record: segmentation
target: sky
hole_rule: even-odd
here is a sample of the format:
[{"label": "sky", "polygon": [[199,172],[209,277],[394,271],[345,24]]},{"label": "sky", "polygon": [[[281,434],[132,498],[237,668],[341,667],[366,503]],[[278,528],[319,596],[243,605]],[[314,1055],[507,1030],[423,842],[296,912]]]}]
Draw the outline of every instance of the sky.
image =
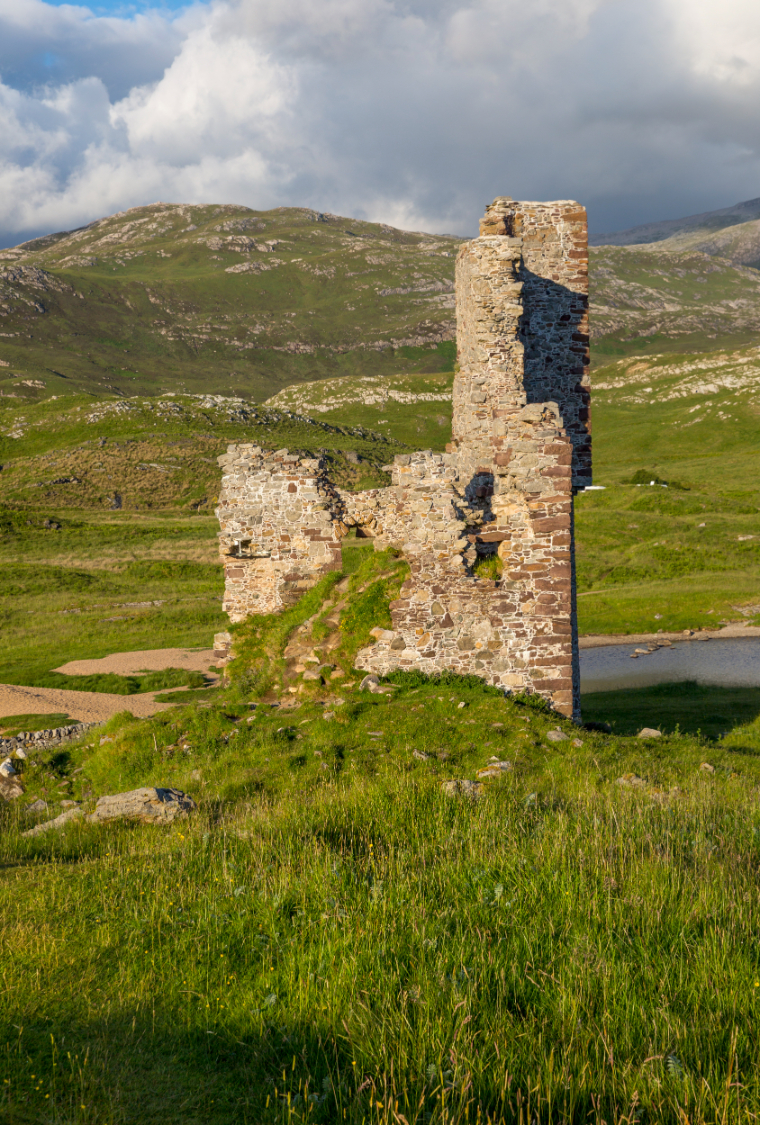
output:
[{"label": "sky", "polygon": [[129,207],[156,202],[241,204],[258,209],[294,204],[416,230],[472,235],[486,203],[499,194],[521,199],[577,199],[588,207],[591,230],[598,233],[717,208],[760,196],[760,3],[756,0],[225,0],[158,7],[105,0],[91,7],[40,0],[0,0],[0,246],[79,225]]}]

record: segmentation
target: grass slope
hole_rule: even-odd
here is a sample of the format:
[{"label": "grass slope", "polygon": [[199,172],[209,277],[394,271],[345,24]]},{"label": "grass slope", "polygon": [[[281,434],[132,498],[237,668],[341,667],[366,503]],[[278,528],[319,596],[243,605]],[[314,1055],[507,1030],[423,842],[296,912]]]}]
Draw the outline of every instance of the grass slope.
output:
[{"label": "grass slope", "polygon": [[[654,356],[643,362],[621,361],[596,372],[594,396],[594,478],[606,491],[585,493],[576,499],[576,523],[578,547],[579,618],[583,632],[616,633],[691,628],[714,625],[723,620],[753,620],[760,611],[760,442],[754,394],[760,375],[760,352],[753,348],[709,355]],[[639,473],[647,480],[659,479],[685,485],[688,489],[625,483]]]},{"label": "grass slope", "polygon": [[[453,263],[461,239],[411,232],[299,208],[277,208],[263,213],[242,207],[155,204],[104,218],[82,230],[48,237],[0,253],[0,397],[33,398],[72,394],[157,395],[168,391],[211,392],[261,400],[292,384],[329,377],[451,371],[454,360]],[[592,325],[595,360],[675,349],[704,350],[750,342],[758,330],[758,271],[730,261],[737,240],[698,248],[669,242],[634,248],[605,246],[590,255]]]},{"label": "grass slope", "polygon": [[[328,581],[288,617],[240,626],[241,655],[230,686],[214,698],[138,722],[124,716],[65,750],[37,752],[19,766],[28,797],[43,797],[54,814],[61,791],[90,803],[99,794],[149,784],[180,786],[201,806],[190,820],[162,828],[73,822],[65,831],[28,839],[20,802],[0,810],[0,911],[4,958],[0,1037],[5,1079],[0,1104],[11,1122],[353,1123],[435,1125],[567,1122],[750,1123],[760,1111],[760,1058],[754,1028],[760,996],[757,946],[760,728],[752,721],[715,744],[683,733],[652,742],[582,730],[523,699],[506,699],[472,678],[401,676],[380,696],[302,679],[302,695],[279,694],[262,661],[286,666],[288,648],[305,636],[324,645],[382,622],[393,560],[370,558]],[[493,757],[513,764],[475,800],[446,796],[442,781],[473,777]],[[546,737],[559,726],[569,738],[557,744]],[[349,596],[336,620],[335,598]]]},{"label": "grass slope", "polygon": [[41,389],[46,393],[155,394],[167,391],[214,392],[262,399],[289,382],[344,373],[392,373],[401,365],[431,371],[450,368],[453,333],[453,261],[460,239],[415,233],[298,208],[279,208],[263,212],[235,206],[178,206],[157,204],[110,216],[81,231],[43,239],[0,254],[0,360],[8,365],[0,389],[20,393]]}]

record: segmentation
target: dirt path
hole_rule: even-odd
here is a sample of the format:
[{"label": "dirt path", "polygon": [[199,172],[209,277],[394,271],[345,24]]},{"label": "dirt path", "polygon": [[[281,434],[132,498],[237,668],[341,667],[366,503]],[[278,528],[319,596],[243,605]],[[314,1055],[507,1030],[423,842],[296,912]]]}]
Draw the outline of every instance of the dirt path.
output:
[{"label": "dirt path", "polygon": [[154,696],[161,693],[147,693],[129,696],[104,693],[84,692],[59,689],[0,684],[0,716],[5,717],[22,714],[45,714],[64,713],[69,715],[72,720],[84,722],[104,722],[120,711],[129,711],[137,718],[147,717],[167,708],[170,704],[155,702]]},{"label": "dirt path", "polygon": [[192,650],[180,648],[163,649],[116,653],[100,659],[88,659],[71,661],[54,670],[69,675],[88,675],[100,673],[116,673],[122,675],[128,675],[144,671],[159,671],[172,667],[207,673],[215,665],[213,649],[201,650]]}]

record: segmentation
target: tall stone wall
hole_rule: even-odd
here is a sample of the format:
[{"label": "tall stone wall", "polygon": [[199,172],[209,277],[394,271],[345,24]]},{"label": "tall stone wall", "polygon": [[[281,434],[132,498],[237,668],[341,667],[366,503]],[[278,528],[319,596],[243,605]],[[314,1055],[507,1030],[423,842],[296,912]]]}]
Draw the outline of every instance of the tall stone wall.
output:
[{"label": "tall stone wall", "polygon": [[[234,621],[283,608],[340,561],[340,541],[352,525],[362,526],[380,548],[390,544],[402,550],[410,565],[410,574],[391,610],[393,627],[357,655],[357,667],[383,673],[397,667],[473,672],[504,689],[538,691],[564,714],[579,716],[580,706],[574,571],[573,490],[591,482],[585,212],[575,202],[517,203],[502,196],[487,209],[479,238],[463,245],[458,256],[456,276],[459,368],[455,378],[452,441],[443,455],[427,451],[395,457],[390,488],[346,494],[329,483],[321,460],[263,451],[255,446],[231,446],[221,461],[225,473],[219,510],[226,575],[225,607]],[[502,562],[499,579],[478,577],[477,562],[495,553]]]}]

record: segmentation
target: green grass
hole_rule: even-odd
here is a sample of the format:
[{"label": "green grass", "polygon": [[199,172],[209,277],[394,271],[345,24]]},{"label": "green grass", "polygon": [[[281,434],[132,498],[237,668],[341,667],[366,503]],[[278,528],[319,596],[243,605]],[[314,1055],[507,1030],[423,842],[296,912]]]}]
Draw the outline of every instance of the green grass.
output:
[{"label": "green grass", "polygon": [[[573,725],[450,676],[448,683],[398,684],[392,698],[350,693],[329,722],[315,700],[284,712],[230,692],[216,704],[166,712],[145,723],[121,718],[82,743],[22,765],[30,797],[68,776],[75,797],[149,784],[179,785],[201,802],[193,819],[165,828],[75,823],[65,831],[25,841],[18,833],[19,804],[4,809],[0,838],[4,1001],[0,1013],[4,1113],[9,1122],[318,1122],[442,1124],[481,1122],[751,1122],[760,1110],[760,1060],[754,1028],[760,996],[757,946],[760,736],[756,722],[736,730],[718,746],[685,734],[646,744],[625,737],[580,731],[583,745],[548,743],[545,732],[558,725],[575,737]],[[478,802],[446,797],[439,787],[445,778],[469,777],[494,754],[515,764]],[[621,789],[615,779],[631,771],[646,779],[642,789]],[[698,768],[706,757],[717,769],[711,776]]]},{"label": "green grass", "polygon": [[[10,365],[0,377],[0,388],[24,397],[79,393],[132,395],[181,390],[243,395],[261,400],[289,383],[329,376],[355,374],[392,374],[399,370],[449,370],[454,314],[435,287],[450,286],[459,238],[406,232],[334,215],[326,222],[314,222],[314,213],[300,208],[279,208],[263,212],[241,207],[190,207],[183,214],[161,205],[106,220],[90,233],[29,249],[19,262],[48,270],[53,276],[44,293],[22,282],[0,281],[0,291],[6,310],[1,357]],[[274,253],[236,247],[226,239],[281,240]],[[256,266],[261,272],[226,273],[243,263]],[[26,380],[44,384],[42,389],[22,385]]]},{"label": "green grass", "polygon": [[729,688],[705,686],[692,682],[668,683],[642,688],[584,694],[582,701],[583,716],[585,721],[609,724],[616,734],[634,735],[645,726],[659,729],[664,733],[683,732],[717,738],[738,726],[753,723],[760,717],[760,688]]},{"label": "green grass", "polygon": [[[49,677],[52,670],[72,660],[101,658],[115,652],[171,647],[210,648],[214,632],[226,626],[227,618],[221,611],[223,576],[216,558],[215,519],[180,513],[149,515],[125,513],[57,513],[60,530],[45,530],[35,515],[31,527],[19,518],[0,535],[0,576],[5,594],[0,616],[4,644],[0,661],[0,682],[75,687],[62,676]],[[106,690],[126,686],[115,678]],[[169,686],[158,676],[155,687]]]},{"label": "green grass", "polygon": [[56,713],[32,713],[13,715],[0,718],[0,733],[4,737],[8,738],[25,731],[33,732],[42,729],[49,729],[64,725],[69,722],[69,715],[63,711]]},{"label": "green grass", "polygon": [[85,675],[70,675],[54,672],[48,672],[37,677],[32,686],[69,690],[129,695],[179,687],[199,688],[205,684],[205,678],[202,673],[178,668],[169,668],[159,671],[125,676],[114,673],[100,673]]}]

